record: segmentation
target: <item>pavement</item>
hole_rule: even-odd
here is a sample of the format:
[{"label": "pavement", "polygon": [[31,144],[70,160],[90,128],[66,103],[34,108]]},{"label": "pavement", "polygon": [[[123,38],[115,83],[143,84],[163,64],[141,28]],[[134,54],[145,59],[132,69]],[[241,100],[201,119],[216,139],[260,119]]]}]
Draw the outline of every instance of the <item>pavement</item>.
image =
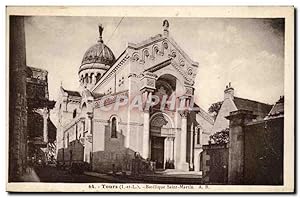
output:
[{"label": "pavement", "polygon": [[107,174],[92,172],[84,172],[85,175],[87,175],[96,177],[108,180],[112,182],[119,183],[145,183],[166,184],[198,184],[203,184],[202,181],[202,174],[199,172],[181,172],[173,170],[167,170],[163,171],[160,171],[153,174],[133,175],[130,174],[130,172],[125,175],[124,175],[120,173],[116,173],[115,175],[111,174]]}]

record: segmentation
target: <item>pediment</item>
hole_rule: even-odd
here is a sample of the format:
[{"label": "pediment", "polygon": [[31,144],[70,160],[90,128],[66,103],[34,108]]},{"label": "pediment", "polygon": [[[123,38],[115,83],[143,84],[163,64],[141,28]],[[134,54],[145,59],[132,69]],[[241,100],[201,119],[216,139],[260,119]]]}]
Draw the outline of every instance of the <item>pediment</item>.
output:
[{"label": "pediment", "polygon": [[162,35],[158,35],[147,40],[139,44],[133,44],[129,43],[128,47],[130,50],[130,60],[135,63],[143,66],[145,71],[150,71],[152,72],[156,70],[161,69],[169,65],[171,65],[176,69],[178,73],[184,77],[187,82],[193,83],[197,73],[198,63],[191,60],[188,55],[184,52],[172,38],[163,36]]}]

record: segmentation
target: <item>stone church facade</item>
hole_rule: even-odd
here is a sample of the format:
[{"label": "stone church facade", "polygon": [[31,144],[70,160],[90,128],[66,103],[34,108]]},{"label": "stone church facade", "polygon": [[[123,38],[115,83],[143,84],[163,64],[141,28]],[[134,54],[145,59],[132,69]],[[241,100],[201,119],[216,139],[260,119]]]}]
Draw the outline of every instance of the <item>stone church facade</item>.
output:
[{"label": "stone church facade", "polygon": [[[89,48],[84,55],[78,74],[81,87],[80,91],[70,91],[60,86],[60,94],[55,107],[58,119],[57,128],[57,154],[58,158],[69,156],[70,161],[75,160],[75,155],[81,155],[83,161],[90,165],[93,171],[105,172],[114,169],[125,171],[130,169],[130,164],[133,158],[138,154],[145,160],[156,162],[156,169],[162,169],[175,168],[176,170],[187,171],[191,170],[200,171],[200,153],[202,149],[202,145],[207,140],[213,124],[213,119],[202,109],[193,103],[193,99],[195,86],[194,82],[198,69],[198,63],[192,60],[169,35],[169,24],[166,19],[163,23],[163,33],[157,35],[139,43],[129,43],[117,59],[111,50],[102,39],[103,26],[99,26],[99,39],[96,44]],[[70,150],[66,153],[67,148],[72,146],[72,142],[79,142],[83,148],[82,153]],[[181,108],[173,108],[170,101],[174,101]],[[161,105],[165,95],[166,104]],[[155,101],[153,96],[161,100]]]}]

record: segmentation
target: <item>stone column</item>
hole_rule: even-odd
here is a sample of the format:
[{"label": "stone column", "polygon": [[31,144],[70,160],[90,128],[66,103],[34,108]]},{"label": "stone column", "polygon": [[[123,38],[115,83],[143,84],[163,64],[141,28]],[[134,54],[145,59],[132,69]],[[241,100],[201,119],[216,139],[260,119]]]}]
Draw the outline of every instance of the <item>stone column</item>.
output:
[{"label": "stone column", "polygon": [[166,162],[168,159],[168,141],[169,143],[168,138],[167,136],[164,140],[164,155],[163,168],[166,169]]},{"label": "stone column", "polygon": [[152,102],[152,92],[156,89],[155,85],[157,77],[157,75],[153,73],[149,72],[144,72],[143,75],[142,79],[141,77],[142,86],[140,90],[143,95],[144,112],[143,133],[143,152],[142,157],[146,159],[150,157],[149,154],[150,131],[150,120],[149,107]]},{"label": "stone column", "polygon": [[92,123],[93,113],[89,112],[87,113],[88,121],[88,134],[92,134],[91,135],[93,134],[92,127]]},{"label": "stone column", "polygon": [[170,138],[170,160],[174,160],[174,138]]},{"label": "stone column", "polygon": [[245,125],[246,124],[252,121],[257,116],[253,115],[252,111],[242,110],[238,110],[236,111],[230,112],[230,115],[226,117],[230,121],[229,128],[230,126],[229,137],[229,150],[228,173],[228,183],[231,184],[243,184],[244,180],[244,157],[245,159],[244,152],[244,129],[243,129]]},{"label": "stone column", "polygon": [[96,84],[96,75],[94,74],[92,74],[92,83],[93,85]]},{"label": "stone column", "polygon": [[193,147],[194,143],[194,130],[193,123],[191,124],[190,137],[190,160],[189,164],[191,169],[194,169],[193,157],[194,145]]},{"label": "stone column", "polygon": [[200,155],[202,148],[200,151],[198,150],[194,152],[194,171],[195,171],[199,172],[200,170]]},{"label": "stone column", "polygon": [[[201,142],[202,140],[201,135],[202,131],[200,129],[200,134],[198,134],[199,127],[198,129],[198,126],[194,132],[194,171],[195,171],[199,172],[200,170],[200,154],[202,151],[202,146]],[[200,138],[200,142],[199,146],[197,143],[199,137]]]},{"label": "stone column", "polygon": [[166,160],[170,160],[171,156],[171,146],[170,141],[171,143],[171,138],[170,137],[166,137],[165,148],[166,146],[166,155],[165,153],[166,157]]},{"label": "stone column", "polygon": [[187,144],[187,118],[188,112],[185,110],[184,110],[180,112],[181,118],[181,127],[180,144],[180,165],[179,169],[187,171],[189,170],[188,163],[186,162]]},{"label": "stone column", "polygon": [[[142,157],[145,159],[149,158],[149,151],[150,133],[150,116],[149,109],[145,108],[144,109],[144,113],[143,132],[143,152]],[[147,104],[149,97],[151,100],[152,94],[152,93],[148,91],[146,91],[142,94],[144,94],[144,98],[145,98]],[[145,106],[147,106],[146,104]]]},{"label": "stone column", "polygon": [[93,130],[92,123],[93,113],[89,112],[87,113],[88,123],[88,130],[85,141],[84,150],[84,161],[88,163],[91,163],[92,159],[91,158],[91,154],[93,150]]},{"label": "stone column", "polygon": [[149,121],[150,118],[149,111],[144,111],[144,123],[143,140],[143,155],[142,155],[144,159],[147,159],[149,156],[149,141],[150,137],[149,137],[150,135],[149,130],[150,126]]},{"label": "stone column", "polygon": [[[34,112],[36,112],[42,116],[43,118],[43,142],[47,143],[46,144],[46,148],[42,148],[42,149],[44,153],[46,158],[49,156],[47,156],[48,154],[48,125],[49,111],[47,107],[42,108],[44,109],[38,109]],[[46,164],[47,162],[49,160],[46,160]]]},{"label": "stone column", "polygon": [[40,114],[43,118],[43,141],[46,143],[48,143],[48,126],[49,110],[48,111],[47,107],[42,108],[44,109],[39,109],[35,111]]},{"label": "stone column", "polygon": [[10,49],[9,58],[9,73],[8,71],[9,76],[8,81],[9,79],[9,120],[8,118],[9,124],[8,123],[9,131],[9,148],[9,158],[8,156],[9,164],[9,169],[8,182],[14,182],[18,181],[25,171],[27,156],[27,114],[26,79],[26,51],[25,38],[24,17],[20,16],[10,16],[9,21],[9,51]]}]

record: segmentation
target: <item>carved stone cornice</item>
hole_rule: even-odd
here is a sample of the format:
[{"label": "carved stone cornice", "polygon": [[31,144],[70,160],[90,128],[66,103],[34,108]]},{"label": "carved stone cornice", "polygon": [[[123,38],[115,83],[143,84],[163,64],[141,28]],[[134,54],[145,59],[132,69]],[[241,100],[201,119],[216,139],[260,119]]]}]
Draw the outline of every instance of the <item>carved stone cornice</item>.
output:
[{"label": "carved stone cornice", "polygon": [[258,116],[254,114],[253,115],[253,111],[245,110],[238,110],[230,112],[229,116],[224,117],[229,120],[230,120],[230,126],[242,126],[250,122]]},{"label": "carved stone cornice", "polygon": [[153,92],[156,88],[156,83],[157,75],[153,73],[149,72],[144,72],[142,77],[141,80],[143,84],[140,90],[143,92],[148,91]]}]

